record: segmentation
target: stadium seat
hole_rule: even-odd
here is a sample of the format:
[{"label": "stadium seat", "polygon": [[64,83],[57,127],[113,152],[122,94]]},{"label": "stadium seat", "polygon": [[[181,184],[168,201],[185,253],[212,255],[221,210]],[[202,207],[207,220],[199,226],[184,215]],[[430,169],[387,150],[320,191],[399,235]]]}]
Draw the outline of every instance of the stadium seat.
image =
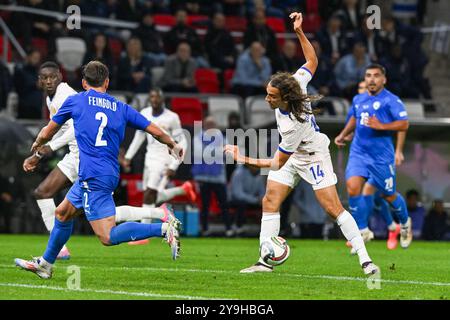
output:
[{"label": "stadium seat", "polygon": [[152,83],[152,87],[157,87],[159,84],[161,79],[162,79],[164,72],[164,67],[153,67],[151,70]]},{"label": "stadium seat", "polygon": [[36,49],[40,52],[42,61],[45,61],[48,54],[48,42],[46,39],[40,38],[32,38],[31,42],[31,46],[35,49]]},{"label": "stadium seat", "polygon": [[244,32],[247,28],[247,19],[243,17],[237,16],[226,16],[225,19],[225,28],[229,31],[239,31]]},{"label": "stadium seat", "polygon": [[248,123],[249,128],[258,128],[266,126],[276,122],[275,114],[273,110],[271,109],[266,101],[264,96],[251,96],[246,99],[245,103],[247,115]]},{"label": "stadium seat", "polygon": [[180,118],[181,124],[184,126],[193,126],[195,121],[201,121],[203,117],[202,106],[200,100],[196,98],[188,98],[176,97],[171,99],[171,107],[172,111],[178,114]]},{"label": "stadium seat", "polygon": [[67,37],[61,37],[56,39],[56,56],[58,61],[62,66],[65,70],[73,72],[77,70],[81,66],[86,50],[86,46],[85,41],[79,38]]},{"label": "stadium seat", "polygon": [[209,24],[209,17],[205,15],[189,15],[187,18],[187,24],[193,28],[198,29],[207,29]]},{"label": "stadium seat", "polygon": [[165,14],[157,14],[153,16],[153,20],[155,25],[159,25],[164,26],[171,27],[175,26],[176,22],[176,20],[174,16],[173,15]]},{"label": "stadium seat", "polygon": [[424,107],[423,103],[419,101],[415,100],[404,100],[405,107],[408,114],[408,118],[411,119],[423,119],[425,118]]},{"label": "stadium seat", "polygon": [[229,93],[231,89],[231,82],[234,75],[235,70],[233,69],[226,69],[223,74],[224,86],[224,91],[225,93]]},{"label": "stadium seat", "polygon": [[[227,96],[218,96],[216,97],[208,97],[208,106],[209,114],[213,115],[217,123],[218,127],[222,129],[227,128],[228,124],[228,117],[229,113],[233,111],[241,113],[241,109],[238,98]],[[242,121],[243,116],[240,120]]]},{"label": "stadium seat", "polygon": [[284,33],[286,32],[286,28],[284,20],[282,18],[272,17],[267,17],[266,20],[266,24],[276,33]]},{"label": "stadium seat", "polygon": [[195,79],[197,87],[200,93],[218,93],[220,92],[219,87],[219,80],[217,74],[214,70],[206,68],[200,68],[195,71]]},{"label": "stadium seat", "polygon": [[[11,44],[8,40],[7,45],[7,62],[13,61],[12,60],[12,55]],[[4,39],[2,34],[0,34],[0,51],[3,58],[4,46]]]}]

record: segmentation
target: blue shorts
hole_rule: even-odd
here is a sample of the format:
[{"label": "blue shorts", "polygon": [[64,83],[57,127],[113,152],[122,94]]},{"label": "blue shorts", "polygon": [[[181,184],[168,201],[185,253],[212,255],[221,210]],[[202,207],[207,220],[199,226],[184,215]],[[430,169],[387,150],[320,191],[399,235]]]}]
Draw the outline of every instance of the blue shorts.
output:
[{"label": "blue shorts", "polygon": [[98,220],[104,218],[115,215],[115,205],[113,197],[113,193],[118,184],[119,178],[114,176],[102,176],[95,178],[91,178],[84,181],[76,180],[66,196],[66,197],[72,204],[75,208],[79,209],[83,208],[88,221]]},{"label": "blue shorts", "polygon": [[352,154],[349,158],[346,169],[345,175],[347,180],[351,177],[355,176],[359,176],[367,179],[367,182],[375,187],[383,194],[388,196],[394,194],[396,191],[396,179],[395,166],[394,164],[380,163],[373,163],[367,160],[367,158],[360,155],[356,155]]}]

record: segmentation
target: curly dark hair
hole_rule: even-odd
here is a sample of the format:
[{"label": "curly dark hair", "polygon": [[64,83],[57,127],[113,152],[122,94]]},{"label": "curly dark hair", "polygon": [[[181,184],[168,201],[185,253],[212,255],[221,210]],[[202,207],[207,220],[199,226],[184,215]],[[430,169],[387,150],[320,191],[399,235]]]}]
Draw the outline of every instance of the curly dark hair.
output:
[{"label": "curly dark hair", "polygon": [[322,98],[322,95],[308,95],[303,93],[299,84],[292,74],[285,72],[277,72],[276,74],[272,75],[269,82],[271,86],[276,88],[280,91],[281,99],[288,103],[288,111],[293,114],[296,119],[301,123],[305,121],[304,114],[316,114],[318,110],[313,111],[309,104]]}]

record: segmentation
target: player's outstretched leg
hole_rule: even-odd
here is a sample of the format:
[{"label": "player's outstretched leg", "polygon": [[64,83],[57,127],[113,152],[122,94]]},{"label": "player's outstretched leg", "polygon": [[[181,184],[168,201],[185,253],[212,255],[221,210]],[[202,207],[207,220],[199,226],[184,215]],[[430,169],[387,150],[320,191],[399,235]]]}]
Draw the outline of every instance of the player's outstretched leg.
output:
[{"label": "player's outstretched leg", "polygon": [[16,266],[20,267],[24,270],[33,272],[41,278],[48,279],[52,277],[52,269],[55,262],[58,254],[62,248],[64,244],[68,241],[72,232],[73,226],[73,220],[63,222],[55,218],[55,222],[54,227],[51,233],[45,253],[42,257],[38,257],[28,261],[22,259],[16,258],[15,261]]},{"label": "player's outstretched leg", "polygon": [[406,203],[404,199],[401,194],[397,192],[393,195],[386,198],[386,199],[390,204],[393,213],[397,216],[400,223],[400,243],[401,247],[405,249],[409,247],[413,239],[412,226],[411,218],[408,215]]},{"label": "player's outstretched leg", "polygon": [[157,204],[165,202],[170,200],[177,196],[179,196],[183,195],[187,196],[190,202],[195,202],[197,197],[194,186],[193,185],[190,181],[185,181],[181,186],[177,187],[170,188],[159,191],[157,197],[156,202]]},{"label": "player's outstretched leg", "polygon": [[320,204],[331,217],[335,219],[345,237],[351,244],[358,256],[360,265],[366,275],[374,274],[379,272],[379,268],[374,264],[369,256],[362,236],[354,219],[350,213],[344,209],[338,197],[336,189],[334,185],[320,189],[315,190],[316,196]]}]

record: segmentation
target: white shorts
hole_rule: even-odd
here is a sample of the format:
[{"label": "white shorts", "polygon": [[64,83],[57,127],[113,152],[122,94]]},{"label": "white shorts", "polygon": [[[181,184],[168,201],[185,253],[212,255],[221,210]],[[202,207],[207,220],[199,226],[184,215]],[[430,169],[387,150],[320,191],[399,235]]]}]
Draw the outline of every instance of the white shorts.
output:
[{"label": "white shorts", "polygon": [[298,182],[302,179],[311,184],[314,190],[322,189],[337,184],[337,178],[334,172],[330,154],[326,152],[323,156],[315,154],[313,161],[309,162],[299,160],[291,156],[284,166],[279,170],[269,172],[268,179],[288,186],[293,189],[294,189]]},{"label": "white shorts", "polygon": [[160,158],[159,160],[146,161],[143,173],[143,183],[144,189],[159,190],[163,179],[165,177],[165,173],[168,168],[169,163]]},{"label": "white shorts", "polygon": [[79,159],[78,155],[77,155],[72,152],[70,152],[66,154],[62,160],[58,162],[57,166],[62,172],[72,183],[76,181],[78,178],[79,163]]}]

